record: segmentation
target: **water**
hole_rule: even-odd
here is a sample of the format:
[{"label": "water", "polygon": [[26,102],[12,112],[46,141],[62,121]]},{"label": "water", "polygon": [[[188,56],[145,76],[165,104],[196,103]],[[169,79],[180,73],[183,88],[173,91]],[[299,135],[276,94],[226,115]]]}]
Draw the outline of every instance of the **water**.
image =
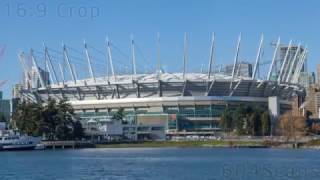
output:
[{"label": "water", "polygon": [[216,148],[125,148],[121,149],[93,149],[42,151],[6,152],[0,152],[0,179],[4,180],[8,179],[17,180],[21,179],[25,180],[32,179],[47,180],[59,179],[76,180],[80,179],[113,180],[148,180],[152,179],[159,180],[173,179],[182,180],[209,180],[232,179],[282,179],[319,179],[320,175],[320,152],[316,150],[267,149],[238,149]]}]

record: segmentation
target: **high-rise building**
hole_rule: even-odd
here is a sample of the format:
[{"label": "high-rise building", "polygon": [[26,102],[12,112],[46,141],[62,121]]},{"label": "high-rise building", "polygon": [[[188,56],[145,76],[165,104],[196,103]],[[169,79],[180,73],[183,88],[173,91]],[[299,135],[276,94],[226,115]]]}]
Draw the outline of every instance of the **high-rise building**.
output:
[{"label": "high-rise building", "polygon": [[20,98],[18,99],[22,98],[21,95],[22,97],[21,90],[23,89],[23,85],[21,84],[15,84],[12,90],[12,98],[15,99]]},{"label": "high-rise building", "polygon": [[[283,71],[281,77],[282,75],[282,81],[286,81],[288,78],[288,82],[292,81],[293,79],[294,74],[298,67],[298,60],[303,57],[302,56],[305,50],[306,49],[302,46],[292,45],[288,51],[289,46],[281,46],[279,50],[278,56],[275,62],[274,71],[274,73],[271,79],[276,81],[281,71],[281,67],[286,57],[286,62],[284,65]],[[302,65],[301,72],[307,72],[306,69],[306,60]]]},{"label": "high-rise building", "polygon": [[2,93],[0,90],[0,112],[1,116],[0,118],[4,118],[7,122],[8,121],[10,120],[11,110],[10,100],[4,99],[2,97]]},{"label": "high-rise building", "polygon": [[[40,78],[38,74],[37,70],[33,65],[29,73],[30,80],[29,85],[30,83],[31,88],[37,88],[41,87],[41,83]],[[45,85],[46,85],[50,84],[49,77],[49,72],[44,70],[40,68],[38,68],[39,72],[40,75]],[[28,85],[27,86],[28,88]]]},{"label": "high-rise building", "polygon": [[320,116],[319,112],[320,108],[320,88],[316,86],[312,86],[307,89],[307,95],[305,103],[305,109],[308,111],[312,113],[311,118],[319,118]]},{"label": "high-rise building", "polygon": [[299,77],[298,83],[304,87],[308,89],[310,86],[314,84],[313,78],[312,74],[311,74],[308,72],[301,72],[300,76]]},{"label": "high-rise building", "polygon": [[316,77],[315,72],[312,72],[311,77],[312,75],[311,79],[312,77],[311,81],[311,84],[316,84]]},{"label": "high-rise building", "polygon": [[317,67],[317,76],[316,81],[317,79],[317,84],[320,85],[320,64],[318,64]]},{"label": "high-rise building", "polygon": [[[235,68],[235,76],[250,77],[252,76],[252,64],[245,62],[240,62],[242,63],[238,63]],[[233,65],[227,65],[224,70],[225,74],[230,75],[232,74],[233,69]]]}]

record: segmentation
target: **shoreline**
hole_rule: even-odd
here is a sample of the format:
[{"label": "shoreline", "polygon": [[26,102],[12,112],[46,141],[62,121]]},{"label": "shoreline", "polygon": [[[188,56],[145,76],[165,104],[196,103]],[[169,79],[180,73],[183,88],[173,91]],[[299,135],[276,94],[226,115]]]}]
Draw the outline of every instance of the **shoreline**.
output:
[{"label": "shoreline", "polygon": [[203,141],[192,140],[188,141],[146,141],[124,142],[113,142],[97,143],[89,142],[83,143],[72,141],[55,141],[49,142],[49,146],[43,145],[46,147],[43,149],[34,149],[37,150],[74,149],[79,149],[90,148],[94,149],[111,148],[250,148],[257,149],[255,148],[276,149],[305,149],[320,150],[320,140],[314,140],[307,142],[303,143],[285,142],[265,141],[249,140],[209,140]]},{"label": "shoreline", "polygon": [[95,144],[95,148],[165,148],[169,147],[184,148],[194,148],[198,147],[207,148],[258,148],[291,149],[320,149],[320,142],[311,142],[300,144],[302,143],[291,143],[287,142],[283,143],[270,142],[266,141],[225,141],[214,140],[210,141],[153,141],[135,142],[111,143],[99,144]]},{"label": "shoreline", "polygon": [[201,147],[206,148],[269,148],[272,146],[268,146],[263,143],[264,142],[252,141],[152,141],[148,142],[144,142],[124,143],[117,143],[99,144],[95,144],[95,148],[165,148],[169,147],[184,148]]}]

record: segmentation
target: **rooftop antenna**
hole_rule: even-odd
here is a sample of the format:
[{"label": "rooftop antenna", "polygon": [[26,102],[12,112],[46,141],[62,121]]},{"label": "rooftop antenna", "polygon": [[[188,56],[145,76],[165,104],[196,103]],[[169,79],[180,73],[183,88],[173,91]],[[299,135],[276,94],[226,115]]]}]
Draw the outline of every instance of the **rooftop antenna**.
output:
[{"label": "rooftop antenna", "polygon": [[116,77],[113,64],[111,50],[110,44],[111,46],[111,44],[108,37],[106,38],[107,46],[108,56],[111,69],[112,73],[112,74],[114,81],[116,81]]},{"label": "rooftop antenna", "polygon": [[261,51],[263,47],[264,36],[262,33],[259,45],[257,54],[255,63],[252,76],[252,80],[254,80],[256,77],[256,75],[259,64],[261,57]]},{"label": "rooftop antenna", "polygon": [[236,50],[236,53],[234,59],[234,63],[232,71],[232,79],[230,85],[230,90],[232,87],[232,83],[234,79],[236,68],[238,61],[239,52],[241,41],[241,34],[240,32],[238,39]]},{"label": "rooftop antenna", "polygon": [[210,80],[211,73],[212,69],[212,66],[214,66],[214,58],[215,58],[214,54],[215,56],[214,51],[215,35],[214,31],[212,34],[211,44],[210,53],[209,65],[208,70],[208,80]]},{"label": "rooftop antenna", "polygon": [[73,69],[72,68],[71,63],[70,63],[68,54],[67,49],[65,45],[66,44],[61,45],[63,46],[63,51],[64,57],[67,62],[68,67],[73,80],[76,85],[76,77]]},{"label": "rooftop antenna", "polygon": [[188,57],[188,38],[187,33],[185,33],[184,38],[184,51],[183,66],[183,77],[184,81],[186,79],[185,76],[186,72],[186,68]]},{"label": "rooftop antenna", "polygon": [[86,41],[84,40],[83,40],[85,51],[86,57],[88,64],[89,74],[90,72],[91,78],[92,78],[95,83],[96,81],[94,73],[92,66],[91,58],[90,58],[88,50]]},{"label": "rooftop antenna", "polygon": [[274,64],[275,64],[275,60],[277,55],[280,44],[280,36],[277,41],[276,47],[274,52],[272,61],[268,72],[267,79],[269,81],[271,77],[272,72]]},{"label": "rooftop antenna", "polygon": [[284,68],[286,66],[287,66],[288,55],[290,50],[292,46],[292,40],[290,40],[288,45],[286,53],[284,57],[284,59],[281,66],[278,78],[278,84],[280,84],[282,79]]},{"label": "rooftop antenna", "polygon": [[136,75],[136,65],[135,52],[135,48],[133,36],[131,33],[131,44],[132,58],[132,68],[133,66],[132,73],[132,79],[133,81]]}]

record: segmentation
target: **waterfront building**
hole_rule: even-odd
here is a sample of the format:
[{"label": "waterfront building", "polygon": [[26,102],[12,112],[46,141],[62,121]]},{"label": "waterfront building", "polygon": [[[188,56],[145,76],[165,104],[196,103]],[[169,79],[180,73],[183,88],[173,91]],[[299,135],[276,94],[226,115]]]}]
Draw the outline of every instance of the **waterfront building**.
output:
[{"label": "waterfront building", "polygon": [[89,116],[90,120],[85,120],[86,118],[82,116],[80,118],[85,129],[85,133],[89,138],[93,138],[99,140],[105,139],[106,140],[117,140],[121,139],[128,140],[144,140],[148,139],[149,140],[165,140],[165,124],[158,124],[153,122],[151,123],[140,123],[142,122],[135,123],[131,121],[127,121],[126,119],[120,120],[114,119],[110,116]]},{"label": "waterfront building", "polygon": [[[108,117],[112,117],[120,109],[124,109],[124,118],[129,124],[148,133],[154,127],[158,129],[163,126],[167,134],[188,134],[192,133],[199,134],[213,134],[220,131],[219,123],[221,115],[227,107],[233,109],[242,104],[258,106],[266,110],[271,110],[270,104],[277,104],[277,116],[292,109],[292,101],[297,98],[298,106],[302,104],[306,95],[305,88],[298,83],[307,56],[306,49],[299,46],[294,46],[286,49],[282,47],[281,52],[288,51],[290,58],[283,57],[281,68],[276,70],[276,55],[272,58],[266,78],[257,77],[262,51],[263,37],[260,43],[254,63],[240,63],[239,58],[241,40],[239,36],[233,67],[224,72],[217,72],[212,70],[214,65],[214,37],[212,41],[207,73],[187,72],[188,50],[184,51],[182,72],[160,72],[159,67],[154,72],[142,73],[138,71],[135,54],[135,41],[131,42],[132,55],[131,57],[132,73],[119,73],[114,65],[112,46],[107,41],[107,60],[105,74],[99,75],[95,70],[94,62],[90,55],[94,50],[85,43],[84,53],[86,52],[85,60],[89,76],[79,79],[72,64],[72,57],[65,45],[61,53],[65,58],[67,72],[55,70],[50,58],[45,58],[43,63],[48,65],[50,83],[40,83],[45,81],[45,77],[41,75],[40,67],[33,63],[34,75],[37,80],[37,85],[22,89],[23,98],[37,102],[47,102],[49,98],[59,100],[66,100],[73,106],[76,114],[81,120],[84,125],[92,123],[103,123]],[[280,44],[279,40],[274,51],[278,55]],[[273,72],[278,72],[280,78],[274,78]],[[48,54],[48,47],[43,54]],[[185,37],[185,50],[187,45]],[[294,51],[296,57],[292,57]],[[108,124],[104,127],[108,129]]]}]

